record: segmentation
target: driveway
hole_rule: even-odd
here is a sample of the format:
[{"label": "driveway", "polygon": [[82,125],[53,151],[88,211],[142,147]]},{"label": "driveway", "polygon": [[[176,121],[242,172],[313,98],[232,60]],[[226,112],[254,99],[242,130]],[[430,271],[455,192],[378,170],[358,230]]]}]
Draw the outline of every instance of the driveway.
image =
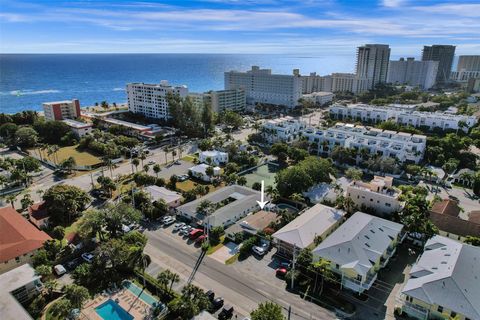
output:
[{"label": "driveway", "polygon": [[231,242],[229,242],[223,246],[210,255],[209,256],[209,257],[218,261],[221,263],[225,263],[225,261],[234,256],[239,250],[239,245],[236,245],[238,244]]}]

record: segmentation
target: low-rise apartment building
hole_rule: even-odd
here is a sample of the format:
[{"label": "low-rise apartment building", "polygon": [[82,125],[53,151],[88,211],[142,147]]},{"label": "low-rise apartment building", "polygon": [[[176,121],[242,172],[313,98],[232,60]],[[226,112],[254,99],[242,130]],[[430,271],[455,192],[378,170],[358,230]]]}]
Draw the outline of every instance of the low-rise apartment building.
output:
[{"label": "low-rise apartment building", "polygon": [[154,185],[145,187],[145,192],[149,194],[152,202],[158,201],[162,201],[162,200],[166,203],[169,208],[174,208],[178,207],[181,203],[183,199],[182,195],[180,193],[164,188],[166,187],[161,187]]},{"label": "low-rise apartment building", "polygon": [[38,250],[42,248],[44,243],[49,240],[53,239],[44,232],[39,230],[32,224],[15,211],[11,206],[0,208],[0,274],[30,262],[33,256]]},{"label": "low-rise apartment building", "polygon": [[204,151],[200,152],[199,157],[199,161],[202,163],[219,165],[228,163],[228,153],[215,150],[211,150],[207,151]]},{"label": "low-rise apartment building", "polygon": [[[202,197],[178,207],[176,209],[177,214],[182,216],[200,225],[210,228],[220,226],[225,228],[233,224],[240,219],[250,214],[249,213],[260,210],[256,200],[260,200],[260,192],[243,186],[235,185],[231,185],[219,189]],[[209,201],[212,205],[210,214],[206,215],[196,209],[202,201]]]},{"label": "low-rise apartment building", "polygon": [[200,164],[192,167],[190,167],[188,171],[191,176],[206,182],[210,182],[213,178],[219,176],[221,172],[221,170],[219,166],[212,167],[213,170],[211,175],[207,174],[207,168],[211,167],[210,165],[203,163]]},{"label": "low-rise apartment building", "polygon": [[348,197],[357,205],[359,209],[366,208],[373,210],[376,214],[389,214],[400,211],[401,205],[399,198],[401,191],[393,187],[393,177],[388,177],[374,176],[374,179],[367,183],[360,181],[352,181],[351,183],[347,188],[346,192]]},{"label": "low-rise apartment building", "polygon": [[78,137],[82,137],[90,133],[93,129],[93,124],[89,123],[82,122],[69,119],[66,119],[62,121],[69,126],[71,131]]},{"label": "low-rise apartment building", "polygon": [[304,94],[302,95],[302,99],[303,99],[317,105],[321,106],[331,102],[335,96],[335,94],[331,92],[325,92],[321,91],[323,92],[313,92],[308,94]]},{"label": "low-rise apartment building", "polygon": [[310,247],[316,241],[320,241],[324,239],[344,221],[345,212],[337,209],[320,204],[316,204],[311,208],[301,214],[288,224],[273,234],[274,242],[277,248],[277,252],[282,255],[291,256],[294,252],[297,254],[303,249]]},{"label": "low-rise apartment building", "polygon": [[130,112],[141,114],[148,118],[163,119],[167,120],[169,117],[169,105],[167,99],[167,93],[177,94],[184,99],[188,94],[188,89],[186,85],[176,86],[170,85],[167,80],[163,80],[158,84],[132,83],[127,84],[126,89],[128,101],[128,108]]},{"label": "low-rise apartment building", "polygon": [[378,271],[386,265],[395,252],[398,242],[401,241],[402,224],[397,223],[377,217],[361,212],[357,212],[345,222],[315,248],[312,253],[315,261],[321,258],[330,261],[330,269],[341,277],[341,283],[342,287],[358,293],[361,293],[371,288],[377,277]]},{"label": "low-rise apartment building", "polygon": [[78,99],[74,99],[70,101],[69,100],[52,102],[46,102],[41,105],[43,105],[44,115],[46,120],[57,121],[55,120],[73,119],[77,118],[81,116],[80,104]]},{"label": "low-rise apartment building", "polygon": [[278,142],[290,142],[295,140],[299,137],[301,132],[306,128],[306,123],[303,121],[294,119],[293,117],[288,116],[280,118],[265,121],[262,126],[261,131],[263,137],[267,143],[272,144]]},{"label": "low-rise apartment building", "polygon": [[409,273],[409,277],[405,284],[398,298],[402,311],[417,319],[452,319],[467,320],[480,319],[480,270],[479,266],[480,256],[480,248],[458,242],[446,237],[436,235],[426,242],[423,253],[412,267]]},{"label": "low-rise apartment building", "polygon": [[413,111],[413,108],[403,108],[396,105],[384,106],[376,106],[361,104],[353,104],[345,106],[336,104],[330,107],[329,111],[331,118],[339,120],[349,119],[353,121],[357,120],[366,123],[378,123],[390,120],[402,125],[410,125],[416,127],[424,127],[431,130],[436,129],[446,130],[449,129],[456,130],[460,129],[467,132],[469,128],[475,125],[478,120],[475,116],[459,115],[443,112],[425,112]]},{"label": "low-rise apartment building", "polygon": [[362,149],[366,150],[371,154],[377,154],[382,157],[389,157],[396,158],[401,162],[410,162],[419,163],[423,158],[426,147],[426,136],[402,132],[398,132],[338,122],[334,127],[323,129],[308,128],[302,131],[302,136],[306,137],[313,150],[317,150],[317,154],[330,154],[333,149],[338,146],[354,149],[358,151]]},{"label": "low-rise apartment building", "polygon": [[38,296],[42,293],[43,287],[40,276],[36,273],[34,268],[28,264],[25,264],[0,275],[0,315],[3,320],[23,320],[32,319],[28,312],[24,308],[22,305],[27,303],[32,299]]}]

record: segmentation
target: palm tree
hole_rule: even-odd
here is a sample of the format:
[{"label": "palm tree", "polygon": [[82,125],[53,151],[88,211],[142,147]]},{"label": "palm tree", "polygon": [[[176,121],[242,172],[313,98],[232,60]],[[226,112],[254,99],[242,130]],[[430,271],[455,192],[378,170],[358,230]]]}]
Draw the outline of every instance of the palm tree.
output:
[{"label": "palm tree", "polygon": [[138,165],[140,164],[140,160],[139,162],[138,158],[134,158],[133,160],[132,158],[132,163],[135,167],[135,171],[138,171]]},{"label": "palm tree", "polygon": [[324,280],[328,281],[333,279],[333,273],[330,268],[330,261],[320,258],[317,262],[313,263],[312,263],[310,267],[313,272],[315,272],[315,277],[314,292],[316,291],[317,283],[317,279],[320,275],[321,283],[319,295],[320,297],[322,293],[324,286]]},{"label": "palm tree", "polygon": [[172,149],[171,153],[172,155],[172,161],[176,160],[175,159],[175,155],[176,157],[177,153],[175,149]]},{"label": "palm tree", "polygon": [[298,193],[292,193],[294,194],[290,195],[290,199],[295,202],[296,209],[297,207],[298,209],[298,204],[304,201],[304,196],[303,198],[302,194]]},{"label": "palm tree", "polygon": [[139,156],[139,157],[141,161],[142,166],[143,168],[144,164],[143,162],[146,158],[146,153],[142,151]]},{"label": "palm tree", "polygon": [[13,209],[15,209],[14,204],[15,200],[16,202],[17,194],[11,194],[6,197],[7,203],[8,201],[11,205]]},{"label": "palm tree", "polygon": [[167,274],[165,269],[164,271],[163,271],[157,275],[157,282],[167,290],[168,283],[170,282],[169,276]]},{"label": "palm tree", "polygon": [[260,128],[261,128],[261,124],[257,121],[255,121],[252,126],[252,127],[255,131],[257,134]]},{"label": "palm tree", "polygon": [[138,244],[136,249],[132,255],[131,262],[133,267],[137,267],[141,270],[142,274],[143,284],[143,289],[144,291],[146,285],[145,274],[145,270],[147,267],[151,262],[151,257],[148,255],[143,253],[143,246],[142,244]]},{"label": "palm tree", "polygon": [[150,168],[148,164],[147,164],[143,166],[143,169],[147,174]]},{"label": "palm tree", "polygon": [[240,176],[239,178],[238,176],[237,183],[237,184],[241,186],[245,186],[247,184],[247,180],[245,176]]},{"label": "palm tree", "polygon": [[157,280],[160,278],[161,281],[158,282],[162,282],[160,283],[165,284],[165,289],[167,286],[169,282],[170,284],[168,291],[170,293],[172,292],[172,288],[174,283],[178,283],[180,279],[179,275],[178,274],[173,272],[168,269],[167,269],[163,271],[157,276]]},{"label": "palm tree", "polygon": [[169,151],[168,147],[164,147],[163,149],[165,157],[165,164],[169,163],[168,162],[167,156]]},{"label": "palm tree", "polygon": [[161,168],[159,164],[155,164],[153,167],[153,171],[155,172],[157,179],[158,177],[158,175],[161,170]]},{"label": "palm tree", "polygon": [[267,185],[265,189],[265,193],[273,200],[275,200],[279,198],[279,193],[277,189],[271,185]]}]

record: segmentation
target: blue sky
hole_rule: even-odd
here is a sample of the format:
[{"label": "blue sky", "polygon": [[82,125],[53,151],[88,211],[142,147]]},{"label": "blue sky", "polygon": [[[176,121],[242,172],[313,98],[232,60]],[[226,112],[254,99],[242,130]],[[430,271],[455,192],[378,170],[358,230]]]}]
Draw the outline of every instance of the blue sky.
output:
[{"label": "blue sky", "polygon": [[49,1],[28,1],[0,0],[0,53],[7,53],[178,53],[278,53],[352,55],[356,46],[366,43],[386,43],[392,46],[392,56],[396,57],[405,55],[418,56],[424,44],[457,44],[457,54],[480,54],[480,1],[378,0],[349,0],[306,0],[300,1],[266,0],[141,1]]}]

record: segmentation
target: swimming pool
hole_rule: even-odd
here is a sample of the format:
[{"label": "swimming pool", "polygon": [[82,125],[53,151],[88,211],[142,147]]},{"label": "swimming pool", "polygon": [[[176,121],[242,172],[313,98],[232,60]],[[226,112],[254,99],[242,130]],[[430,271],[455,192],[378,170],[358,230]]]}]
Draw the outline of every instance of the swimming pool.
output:
[{"label": "swimming pool", "polygon": [[138,297],[149,305],[154,306],[158,305],[158,300],[154,298],[150,295],[144,291],[142,293],[142,289],[140,288],[130,281],[124,281],[122,285],[134,294],[134,295]]},{"label": "swimming pool", "polygon": [[96,313],[103,319],[106,320],[132,320],[135,318],[134,317],[121,307],[114,301],[111,298],[103,303],[99,306],[95,308]]}]

